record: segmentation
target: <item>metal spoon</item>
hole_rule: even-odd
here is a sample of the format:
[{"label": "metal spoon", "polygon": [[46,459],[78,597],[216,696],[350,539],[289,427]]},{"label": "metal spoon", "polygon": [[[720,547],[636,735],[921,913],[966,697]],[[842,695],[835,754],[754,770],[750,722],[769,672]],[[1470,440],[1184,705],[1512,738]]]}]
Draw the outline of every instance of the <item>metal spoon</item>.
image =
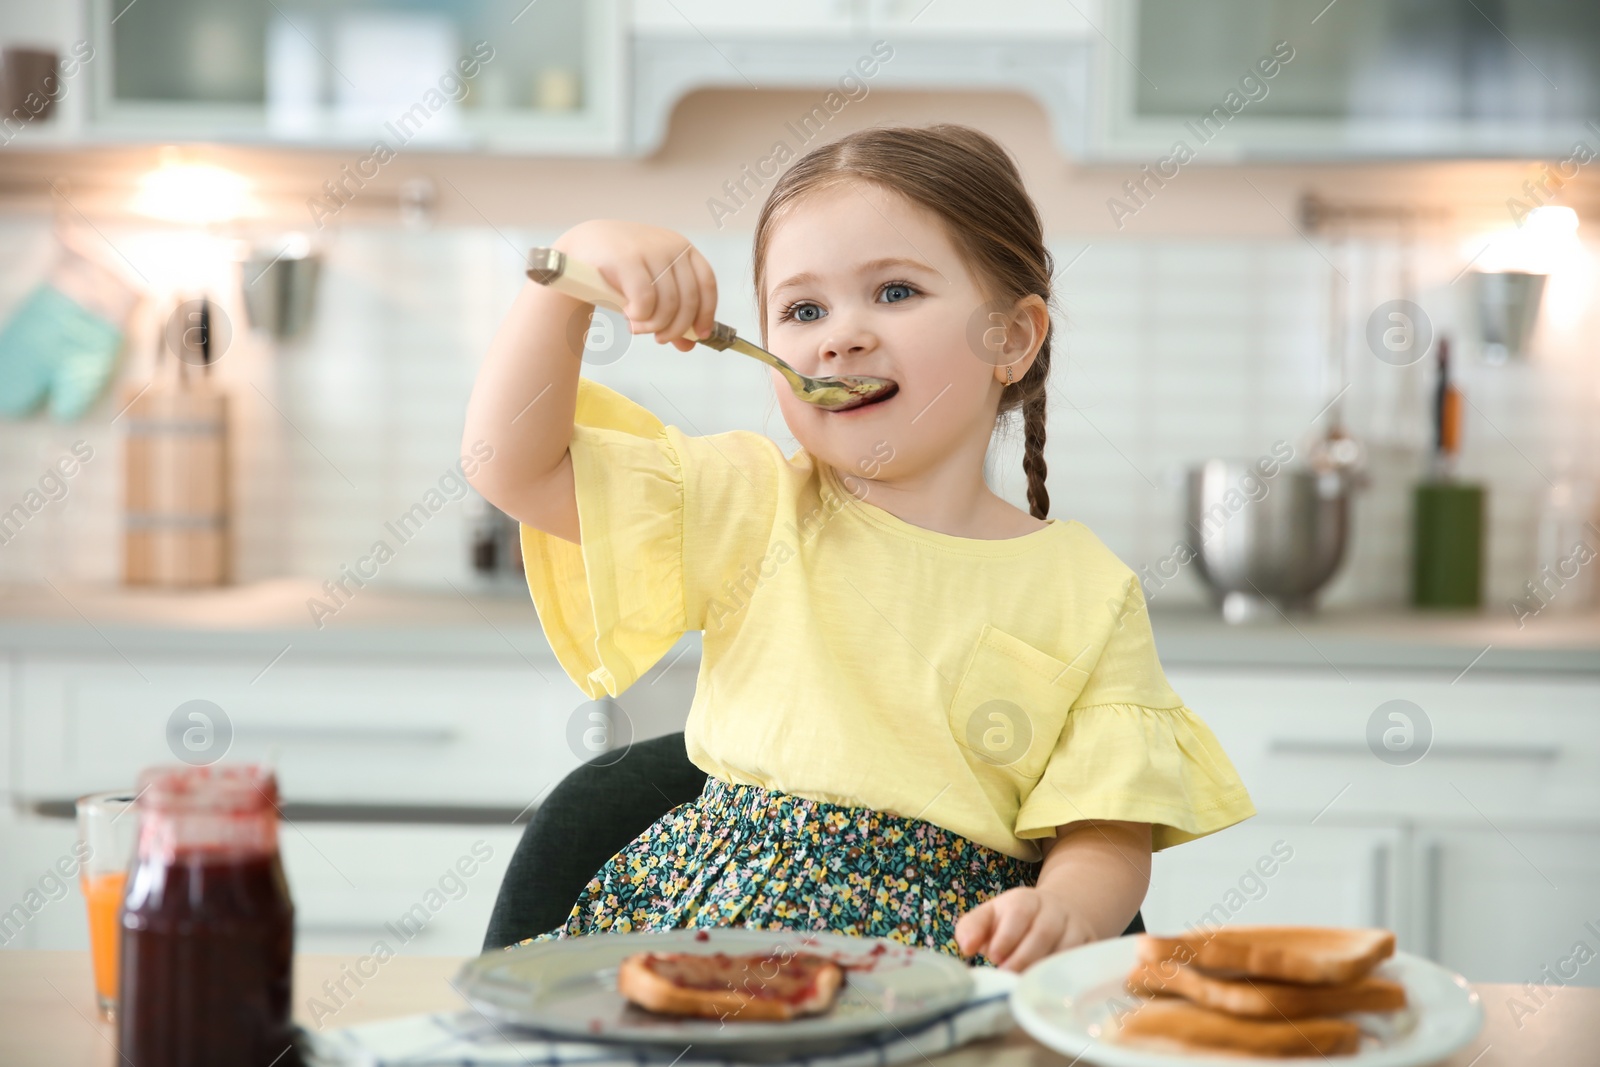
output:
[{"label": "metal spoon", "polygon": [[[840,411],[887,399],[898,391],[898,383],[889,379],[867,376],[836,376],[812,377],[799,373],[778,357],[738,336],[731,326],[715,321],[712,334],[703,338],[696,336],[692,329],[684,335],[689,339],[720,351],[731,349],[766,363],[781,372],[799,399],[828,410]],[[526,273],[531,280],[587,302],[600,303],[621,310],[625,300],[595,269],[552,248],[536,247],[529,250]]]}]

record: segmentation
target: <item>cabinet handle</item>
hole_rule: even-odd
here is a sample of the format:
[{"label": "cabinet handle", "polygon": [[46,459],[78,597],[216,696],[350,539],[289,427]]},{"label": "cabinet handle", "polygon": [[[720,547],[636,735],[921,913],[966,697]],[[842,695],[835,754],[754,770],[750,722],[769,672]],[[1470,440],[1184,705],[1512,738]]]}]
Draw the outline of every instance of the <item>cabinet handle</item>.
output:
[{"label": "cabinet handle", "polygon": [[[356,921],[344,922],[335,920],[319,921],[296,921],[295,930],[297,935],[318,935],[376,937],[383,937],[387,932],[383,924]],[[415,937],[428,932],[425,926]]]},{"label": "cabinet handle", "polygon": [[1371,914],[1371,926],[1378,928],[1388,928],[1389,885],[1392,853],[1391,846],[1386,842],[1374,846],[1372,857]]},{"label": "cabinet handle", "polygon": [[236,732],[242,737],[281,742],[300,742],[360,744],[378,743],[422,745],[440,745],[454,743],[458,738],[458,732],[450,728],[340,727],[298,726],[269,724],[265,725],[241,725]]},{"label": "cabinet handle", "polygon": [[[391,804],[380,803],[304,801],[286,800],[279,803],[279,810],[286,821],[299,824],[316,823],[350,823],[392,825],[508,826],[525,823],[538,806],[528,805],[523,807],[440,803]],[[39,817],[70,820],[75,818],[75,800],[58,798],[15,802],[22,811]]]},{"label": "cabinet handle", "polygon": [[1443,846],[1439,841],[1430,841],[1425,849],[1423,857],[1424,903],[1426,914],[1424,919],[1425,951],[1427,958],[1435,962],[1440,962],[1442,944],[1442,923],[1441,914]]},{"label": "cabinet handle", "polygon": [[[1561,757],[1563,750],[1561,745],[1518,745],[1434,744],[1428,749],[1427,756],[1437,759],[1476,759],[1505,762],[1514,761],[1553,762]],[[1269,743],[1268,749],[1271,754],[1313,756],[1353,757],[1366,758],[1371,757],[1371,750],[1365,743],[1284,738],[1274,738]]]}]

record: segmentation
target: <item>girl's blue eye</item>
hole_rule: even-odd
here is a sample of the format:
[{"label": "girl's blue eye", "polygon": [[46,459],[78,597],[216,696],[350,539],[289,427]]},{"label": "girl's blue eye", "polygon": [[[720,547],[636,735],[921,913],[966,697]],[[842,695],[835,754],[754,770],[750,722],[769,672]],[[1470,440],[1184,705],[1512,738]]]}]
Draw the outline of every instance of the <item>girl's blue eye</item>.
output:
[{"label": "girl's blue eye", "polygon": [[[784,306],[777,316],[780,322],[792,321],[806,323],[819,321],[825,314],[822,308],[816,304],[804,301],[798,301]],[[919,294],[919,289],[907,283],[892,282],[880,287],[879,295],[888,303],[901,302]]]},{"label": "girl's blue eye", "polygon": [[778,314],[778,321],[783,322],[797,321],[802,322],[815,322],[821,315],[821,308],[817,305],[805,302],[798,301],[785,305]]}]

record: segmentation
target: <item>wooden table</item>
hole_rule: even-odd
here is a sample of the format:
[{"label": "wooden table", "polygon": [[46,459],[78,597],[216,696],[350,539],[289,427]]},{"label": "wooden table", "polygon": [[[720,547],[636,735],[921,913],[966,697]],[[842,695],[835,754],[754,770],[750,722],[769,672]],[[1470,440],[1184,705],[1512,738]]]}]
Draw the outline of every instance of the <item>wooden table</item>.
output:
[{"label": "wooden table", "polygon": [[[94,1005],[89,957],[85,951],[0,951],[0,1064],[10,1067],[111,1067],[118,1064],[114,1026],[99,1019]],[[1590,1067],[1600,1054],[1600,988],[1539,986],[1540,1005],[1522,986],[1478,984],[1488,1021],[1474,1043],[1443,1062],[1450,1067]],[[333,1015],[320,1019],[325,1029],[402,1015],[459,1008],[461,1002],[446,984],[463,962],[455,957],[392,957],[358,988],[346,980],[350,995]],[[1069,1064],[1069,1060],[1039,1045],[1019,1028],[1002,1037],[969,1045],[930,1061],[942,1067],[1028,1067]],[[306,1026],[314,1022],[308,1001],[357,957],[302,955],[295,959],[295,1018]]]}]

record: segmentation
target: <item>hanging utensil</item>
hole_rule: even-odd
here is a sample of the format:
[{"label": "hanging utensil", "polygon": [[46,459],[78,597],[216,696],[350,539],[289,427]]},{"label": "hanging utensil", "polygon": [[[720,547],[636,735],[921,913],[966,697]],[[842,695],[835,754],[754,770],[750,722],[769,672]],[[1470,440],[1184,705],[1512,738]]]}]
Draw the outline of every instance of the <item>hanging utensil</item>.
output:
[{"label": "hanging utensil", "polygon": [[279,341],[296,340],[304,334],[314,317],[322,258],[305,235],[289,234],[283,239],[281,248],[257,247],[241,262],[240,283],[246,320],[252,328],[265,331]]},{"label": "hanging utensil", "polygon": [[208,298],[203,295],[200,299],[199,322],[199,331],[200,363],[202,376],[208,376],[211,358],[210,315],[210,303]]},{"label": "hanging utensil", "polygon": [[[799,373],[778,357],[738,336],[731,326],[716,321],[710,337],[697,337],[692,330],[684,336],[719,351],[731,349],[766,363],[780,372],[800,399],[827,410],[840,411],[887,399],[898,391],[898,383],[889,379],[867,376],[836,376],[812,377]],[[602,303],[620,310],[625,302],[623,297],[592,267],[551,248],[532,248],[528,255],[527,276],[534,281],[586,302]]]},{"label": "hanging utensil", "polygon": [[1348,431],[1344,415],[1344,399],[1351,386],[1348,369],[1348,280],[1338,264],[1343,264],[1348,270],[1347,235],[1342,223],[1337,223],[1330,230],[1329,315],[1329,332],[1325,360],[1326,389],[1333,394],[1323,410],[1326,416],[1326,430],[1311,446],[1309,461],[1315,471],[1336,473],[1357,485],[1362,480],[1357,470],[1363,465],[1365,452],[1361,442]]}]

